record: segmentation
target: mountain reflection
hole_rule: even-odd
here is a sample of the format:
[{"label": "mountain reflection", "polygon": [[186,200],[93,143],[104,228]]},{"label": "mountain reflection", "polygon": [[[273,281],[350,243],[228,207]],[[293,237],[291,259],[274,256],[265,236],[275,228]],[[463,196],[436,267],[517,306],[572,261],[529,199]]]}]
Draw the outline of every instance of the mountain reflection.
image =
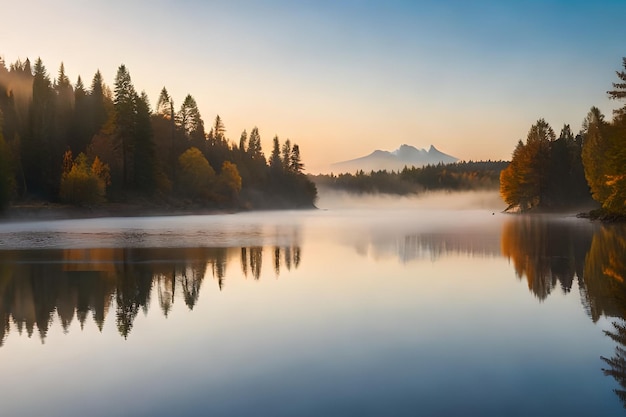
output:
[{"label": "mountain reflection", "polygon": [[[34,251],[28,250],[0,251],[0,347],[12,329],[31,337],[36,329],[43,343],[55,315],[66,333],[75,317],[83,328],[90,314],[101,331],[106,318],[113,308],[118,331],[125,339],[130,334],[135,319],[140,311],[147,313],[151,302],[151,297],[156,293],[161,311],[167,318],[176,300],[182,299],[189,310],[193,309],[199,298],[201,286],[210,272],[221,291],[225,284],[227,265],[238,259],[245,277],[249,272],[256,281],[261,277],[263,254],[264,247],[237,248],[121,248],[75,249]],[[273,247],[275,276],[279,275],[282,268],[289,270],[300,266],[301,250],[298,246]]]}]

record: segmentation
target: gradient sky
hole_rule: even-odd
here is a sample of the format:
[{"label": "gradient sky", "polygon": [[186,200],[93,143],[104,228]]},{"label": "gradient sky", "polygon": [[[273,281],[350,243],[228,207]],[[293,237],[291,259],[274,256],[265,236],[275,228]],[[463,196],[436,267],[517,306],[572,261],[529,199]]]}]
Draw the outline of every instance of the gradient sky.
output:
[{"label": "gradient sky", "polygon": [[223,118],[229,139],[238,141],[241,131],[258,125],[266,154],[270,154],[273,135],[299,143],[308,172],[321,171],[327,164],[363,156],[376,149],[393,150],[405,143],[421,148],[433,144],[440,150],[462,159],[509,159],[517,140],[524,139],[531,125],[543,116],[557,132],[568,122],[576,133],[591,105],[597,105],[608,117],[619,104],[605,97],[626,54],[626,1],[343,1],[339,0],[199,1],[125,1],[32,0],[28,2],[1,0],[0,53],[7,63],[41,57],[53,79],[62,60],[72,82],[81,74],[87,86],[98,68],[111,87],[119,64],[126,64],[137,91],[145,90],[155,106],[161,87],[166,86],[178,108],[188,92],[195,97],[206,125],[211,125],[217,113]]}]

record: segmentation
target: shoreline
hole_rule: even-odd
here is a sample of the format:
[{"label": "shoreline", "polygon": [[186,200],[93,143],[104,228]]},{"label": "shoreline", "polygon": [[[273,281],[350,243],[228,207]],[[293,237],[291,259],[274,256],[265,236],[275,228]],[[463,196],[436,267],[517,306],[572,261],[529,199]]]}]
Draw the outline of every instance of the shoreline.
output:
[{"label": "shoreline", "polygon": [[243,207],[233,208],[212,208],[196,206],[176,207],[165,205],[130,203],[108,203],[96,206],[82,207],[56,203],[39,202],[35,203],[24,203],[11,205],[0,213],[0,223],[38,221],[86,219],[123,217],[151,217],[174,216],[190,216],[236,214],[254,211],[258,212],[274,210],[295,210],[318,209],[314,205],[310,207],[278,207],[247,208]]}]

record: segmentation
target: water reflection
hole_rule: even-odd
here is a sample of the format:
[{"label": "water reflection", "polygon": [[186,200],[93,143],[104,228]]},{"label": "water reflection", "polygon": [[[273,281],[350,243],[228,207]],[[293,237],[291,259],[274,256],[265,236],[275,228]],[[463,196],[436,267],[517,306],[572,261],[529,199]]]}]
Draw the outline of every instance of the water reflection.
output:
[{"label": "water reflection", "polygon": [[601,315],[613,317],[618,319],[612,323],[614,330],[603,332],[617,343],[613,356],[609,358],[601,357],[608,367],[603,369],[604,374],[612,376],[621,388],[614,390],[626,409],[626,268],[626,226],[605,226],[595,234],[585,263],[585,276],[590,296],[590,309],[594,317]]},{"label": "water reflection", "polygon": [[613,357],[601,357],[608,367],[602,369],[605,375],[611,375],[622,388],[614,390],[626,408],[626,225],[610,225],[595,227],[588,223],[573,223],[535,217],[527,217],[506,223],[502,232],[502,254],[512,260],[518,277],[526,277],[529,289],[541,300],[546,300],[558,282],[564,292],[569,292],[575,278],[579,286],[582,306],[593,322],[597,322],[602,316],[616,319],[612,324],[614,330],[603,332],[617,343]]},{"label": "water reflection", "polygon": [[[66,333],[75,317],[83,328],[90,314],[101,331],[111,308],[114,308],[115,320],[119,334],[127,339],[132,329],[134,320],[140,311],[147,313],[155,286],[161,312],[167,317],[177,299],[182,299],[189,310],[193,309],[199,298],[201,287],[209,270],[220,290],[224,287],[228,264],[239,259],[244,276],[249,272],[256,281],[261,278],[264,247],[244,247],[238,248],[121,248],[77,249],[34,251],[22,250],[0,251],[0,347],[4,342],[13,327],[20,335],[24,332],[30,337],[37,331],[43,343],[55,315]],[[283,268],[288,270],[299,267],[301,259],[301,249],[297,246],[276,246],[272,248],[274,255],[274,271],[277,278]]]},{"label": "water reflection", "polygon": [[580,287],[585,288],[582,280],[585,258],[590,246],[593,233],[593,226],[589,223],[567,221],[567,219],[555,219],[547,217],[526,216],[517,218],[505,223],[502,228],[501,245],[502,254],[513,262],[516,274],[521,280],[524,276],[527,281],[529,290],[540,300],[545,300],[550,294],[558,283],[563,293],[569,293],[576,278]]}]

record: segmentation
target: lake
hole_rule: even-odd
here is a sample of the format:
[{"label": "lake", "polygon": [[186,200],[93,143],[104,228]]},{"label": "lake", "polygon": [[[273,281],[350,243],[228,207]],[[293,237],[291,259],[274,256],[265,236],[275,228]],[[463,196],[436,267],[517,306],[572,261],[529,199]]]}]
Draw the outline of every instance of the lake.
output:
[{"label": "lake", "polygon": [[492,202],[480,199],[454,205],[451,201],[468,201],[445,196],[442,200],[415,199],[351,202],[336,199],[319,201],[322,210],[137,218],[118,218],[0,223],[0,386],[3,416],[418,416],[478,415],[483,416],[611,416],[624,414],[626,399],[626,228],[622,225],[603,225],[564,215],[502,215]]}]

